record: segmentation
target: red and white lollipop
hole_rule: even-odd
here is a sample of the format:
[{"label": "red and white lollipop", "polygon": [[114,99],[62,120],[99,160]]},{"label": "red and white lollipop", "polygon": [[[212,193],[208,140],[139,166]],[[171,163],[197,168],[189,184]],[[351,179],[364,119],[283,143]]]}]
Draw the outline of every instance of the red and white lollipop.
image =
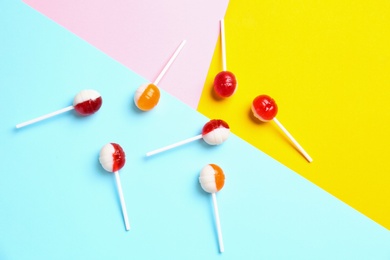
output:
[{"label": "red and white lollipop", "polygon": [[232,96],[235,92],[238,84],[235,76],[232,72],[228,71],[227,72],[226,57],[226,46],[224,24],[224,20],[223,18],[220,22],[221,45],[222,53],[222,59],[223,71],[219,72],[216,76],[214,80],[214,85],[213,83],[215,93],[219,96],[219,97],[224,98]]},{"label": "red and white lollipop", "polygon": [[99,160],[102,166],[106,171],[114,173],[116,181],[119,196],[125,225],[126,230],[127,232],[130,228],[125,201],[123,194],[122,187],[119,175],[119,171],[125,164],[125,154],[122,148],[119,144],[113,143],[108,143],[101,149],[100,153]]},{"label": "red and white lollipop", "polygon": [[296,147],[300,152],[307,160],[308,162],[312,162],[312,158],[309,155],[295,139],[279,121],[277,120],[276,115],[278,111],[278,107],[275,101],[270,96],[266,95],[259,95],[253,100],[252,104],[251,109],[255,117],[261,121],[266,122],[273,120],[278,126],[286,135]]},{"label": "red and white lollipop", "polygon": [[146,156],[149,156],[171,149],[185,144],[199,139],[203,139],[207,144],[212,145],[217,145],[221,144],[227,140],[229,136],[230,132],[229,125],[225,121],[218,119],[212,119],[204,125],[203,129],[201,134],[184,140],[164,147],[158,149],[150,152],[146,153]]},{"label": "red and white lollipop", "polygon": [[224,248],[222,235],[220,222],[217,202],[216,193],[222,189],[224,185],[225,180],[225,176],[223,170],[217,165],[213,164],[209,164],[202,168],[199,179],[200,184],[204,191],[212,194],[214,213],[217,230],[219,245],[220,253],[224,252]]},{"label": "red and white lollipop", "polygon": [[140,86],[136,91],[134,97],[134,103],[140,110],[144,111],[148,111],[154,108],[158,104],[160,97],[160,92],[157,86],[160,81],[168,70],[180,52],[186,42],[184,39],[177,49],[154,82],[155,83],[145,83]]},{"label": "red and white lollipop", "polygon": [[20,128],[49,118],[54,116],[74,109],[77,113],[83,116],[87,116],[93,114],[99,110],[102,104],[102,97],[97,91],[88,89],[89,90],[83,90],[76,95],[73,101],[73,105],[39,117],[16,125],[16,128]]}]

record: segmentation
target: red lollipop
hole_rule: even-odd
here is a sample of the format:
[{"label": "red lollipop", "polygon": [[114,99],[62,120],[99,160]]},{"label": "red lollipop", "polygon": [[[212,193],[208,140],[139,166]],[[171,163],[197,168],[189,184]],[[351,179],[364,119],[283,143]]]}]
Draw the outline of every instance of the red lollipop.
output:
[{"label": "red lollipop", "polygon": [[221,41],[222,57],[223,71],[217,74],[214,80],[214,85],[213,83],[215,93],[220,97],[224,98],[229,97],[235,93],[237,86],[237,81],[235,76],[232,72],[228,71],[227,72],[226,59],[225,34],[224,27],[224,20],[223,18],[220,22]]},{"label": "red lollipop", "polygon": [[73,109],[79,114],[83,116],[87,116],[93,114],[99,110],[102,104],[102,97],[97,91],[88,89],[89,90],[82,90],[75,96],[73,101],[73,105],[39,117],[16,125],[16,128],[20,128],[29,125],[43,120],[65,112],[69,111]]},{"label": "red lollipop", "polygon": [[199,139],[203,139],[207,144],[212,145],[217,145],[221,144],[227,140],[229,136],[230,132],[229,125],[225,121],[218,119],[212,119],[203,126],[202,133],[198,135],[184,140],[164,147],[155,150],[147,153],[146,156],[150,156],[170,149],[180,146]]},{"label": "red lollipop", "polygon": [[114,173],[116,181],[119,197],[122,209],[123,219],[124,217],[125,228],[127,232],[130,228],[126,206],[125,200],[123,194],[122,187],[119,175],[119,171],[125,164],[125,154],[122,148],[119,144],[115,143],[108,143],[100,150],[99,161],[102,166],[106,171]]},{"label": "red lollipop", "polygon": [[276,102],[270,97],[266,95],[260,95],[253,100],[252,109],[253,112],[255,117],[264,122],[267,122],[273,119],[276,115],[278,111],[278,108]]},{"label": "red lollipop", "polygon": [[93,114],[99,110],[102,104],[102,98],[100,94],[97,91],[93,90],[83,90],[76,95],[74,99],[73,104],[75,111],[84,116],[92,115]]},{"label": "red lollipop", "polygon": [[279,121],[277,120],[276,115],[278,111],[278,107],[275,101],[270,96],[266,95],[259,95],[253,100],[251,109],[255,117],[264,122],[267,122],[273,120],[278,126],[286,135],[301,153],[307,160],[308,162],[312,162],[312,158],[309,155],[295,139]]},{"label": "red lollipop", "polygon": [[235,76],[232,72],[228,71],[220,71],[216,76],[214,80],[214,89],[218,96],[223,97],[229,97],[235,93],[237,85],[237,81]]}]

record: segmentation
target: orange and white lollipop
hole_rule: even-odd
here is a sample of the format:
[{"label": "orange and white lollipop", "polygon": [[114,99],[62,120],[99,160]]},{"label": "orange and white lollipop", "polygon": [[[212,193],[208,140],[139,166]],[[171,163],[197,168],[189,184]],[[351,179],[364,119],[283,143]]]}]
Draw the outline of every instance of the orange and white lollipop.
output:
[{"label": "orange and white lollipop", "polygon": [[217,203],[216,194],[219,191],[223,188],[225,181],[225,176],[223,171],[218,165],[214,164],[209,164],[202,168],[199,179],[200,184],[204,191],[211,193],[213,202],[214,213],[217,230],[219,245],[220,253],[224,252],[224,248],[221,228]]},{"label": "orange and white lollipop", "polygon": [[158,104],[160,97],[160,91],[157,86],[160,81],[168,70],[180,52],[186,42],[184,39],[177,49],[154,82],[155,83],[145,83],[140,86],[136,91],[134,97],[134,103],[140,110],[144,111],[148,111],[154,108]]},{"label": "orange and white lollipop", "polygon": [[125,225],[126,230],[127,232],[130,228],[125,201],[123,194],[122,187],[119,175],[119,171],[125,164],[125,154],[122,148],[119,144],[113,143],[109,143],[102,147],[100,152],[99,161],[104,169],[109,172],[114,173],[116,181],[119,196]]}]

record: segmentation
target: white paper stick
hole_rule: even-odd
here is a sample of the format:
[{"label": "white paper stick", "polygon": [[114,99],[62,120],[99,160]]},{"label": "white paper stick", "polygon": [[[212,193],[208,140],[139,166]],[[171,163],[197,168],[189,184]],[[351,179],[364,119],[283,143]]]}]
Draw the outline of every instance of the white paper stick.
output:
[{"label": "white paper stick", "polygon": [[154,85],[158,85],[158,84],[165,74],[180,52],[186,42],[186,40],[183,40],[177,49],[168,62],[160,73],[156,80],[154,81]]},{"label": "white paper stick", "polygon": [[294,138],[287,130],[277,119],[276,116],[273,120],[278,126],[286,135],[296,147],[307,160],[308,162],[312,162],[313,161],[311,157],[309,155],[302,147]]},{"label": "white paper stick", "polygon": [[117,172],[114,172],[117,187],[120,200],[120,202],[122,210],[124,220],[125,224],[126,231],[128,231],[130,229],[130,225],[129,223],[127,211],[125,201],[123,194],[121,183],[118,170]]},{"label": "white paper stick", "polygon": [[223,241],[221,228],[219,216],[217,201],[216,197],[216,193],[212,193],[211,195],[212,195],[213,204],[215,219],[217,231],[219,244],[219,248],[221,253],[224,252],[224,246]]},{"label": "white paper stick", "polygon": [[154,155],[161,152],[177,147],[185,144],[202,138],[203,137],[201,133],[200,135],[195,136],[184,140],[167,146],[160,148],[150,152],[146,153],[146,156],[149,156]]},{"label": "white paper stick", "polygon": [[56,111],[39,117],[16,125],[16,128],[20,128],[37,122],[44,120],[57,115],[71,110],[74,109],[74,106],[69,106],[62,109]]},{"label": "white paper stick", "polygon": [[227,71],[226,58],[226,47],[225,34],[224,23],[224,19],[221,19],[220,22],[220,28],[221,40],[222,58],[223,71]]}]

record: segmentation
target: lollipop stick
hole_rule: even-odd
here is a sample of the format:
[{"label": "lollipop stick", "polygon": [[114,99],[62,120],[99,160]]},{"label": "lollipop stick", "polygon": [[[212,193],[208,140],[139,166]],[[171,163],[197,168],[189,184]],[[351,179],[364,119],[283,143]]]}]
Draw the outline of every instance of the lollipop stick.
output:
[{"label": "lollipop stick", "polygon": [[158,84],[165,74],[180,52],[186,42],[186,40],[183,40],[175,52],[170,59],[161,72],[157,78],[154,83],[154,85],[158,85]]},{"label": "lollipop stick", "polygon": [[43,120],[54,116],[71,110],[74,109],[74,106],[69,106],[62,109],[56,111],[39,117],[16,125],[16,128],[19,128],[32,124]]},{"label": "lollipop stick", "polygon": [[149,156],[154,155],[161,152],[177,147],[185,144],[202,138],[202,134],[201,134],[194,137],[186,139],[182,141],[175,143],[174,144],[163,147],[150,152],[146,153],[146,156]]},{"label": "lollipop stick", "polygon": [[221,253],[224,252],[224,247],[223,243],[221,227],[220,222],[218,208],[216,196],[216,193],[212,193],[212,196],[214,211],[215,218],[217,230],[218,235],[219,247]]},{"label": "lollipop stick", "polygon": [[119,196],[122,210],[124,220],[125,224],[126,231],[128,231],[130,228],[126,206],[123,194],[121,183],[118,170],[117,172],[114,172],[115,177],[118,191]]},{"label": "lollipop stick", "polygon": [[224,19],[221,19],[220,22],[220,26],[221,40],[222,58],[223,71],[227,71],[226,58],[226,47],[225,36],[224,23]]},{"label": "lollipop stick", "polygon": [[275,117],[273,120],[278,126],[286,135],[296,147],[307,160],[308,162],[312,162],[313,161],[311,157],[309,155],[301,146],[287,130]]}]

